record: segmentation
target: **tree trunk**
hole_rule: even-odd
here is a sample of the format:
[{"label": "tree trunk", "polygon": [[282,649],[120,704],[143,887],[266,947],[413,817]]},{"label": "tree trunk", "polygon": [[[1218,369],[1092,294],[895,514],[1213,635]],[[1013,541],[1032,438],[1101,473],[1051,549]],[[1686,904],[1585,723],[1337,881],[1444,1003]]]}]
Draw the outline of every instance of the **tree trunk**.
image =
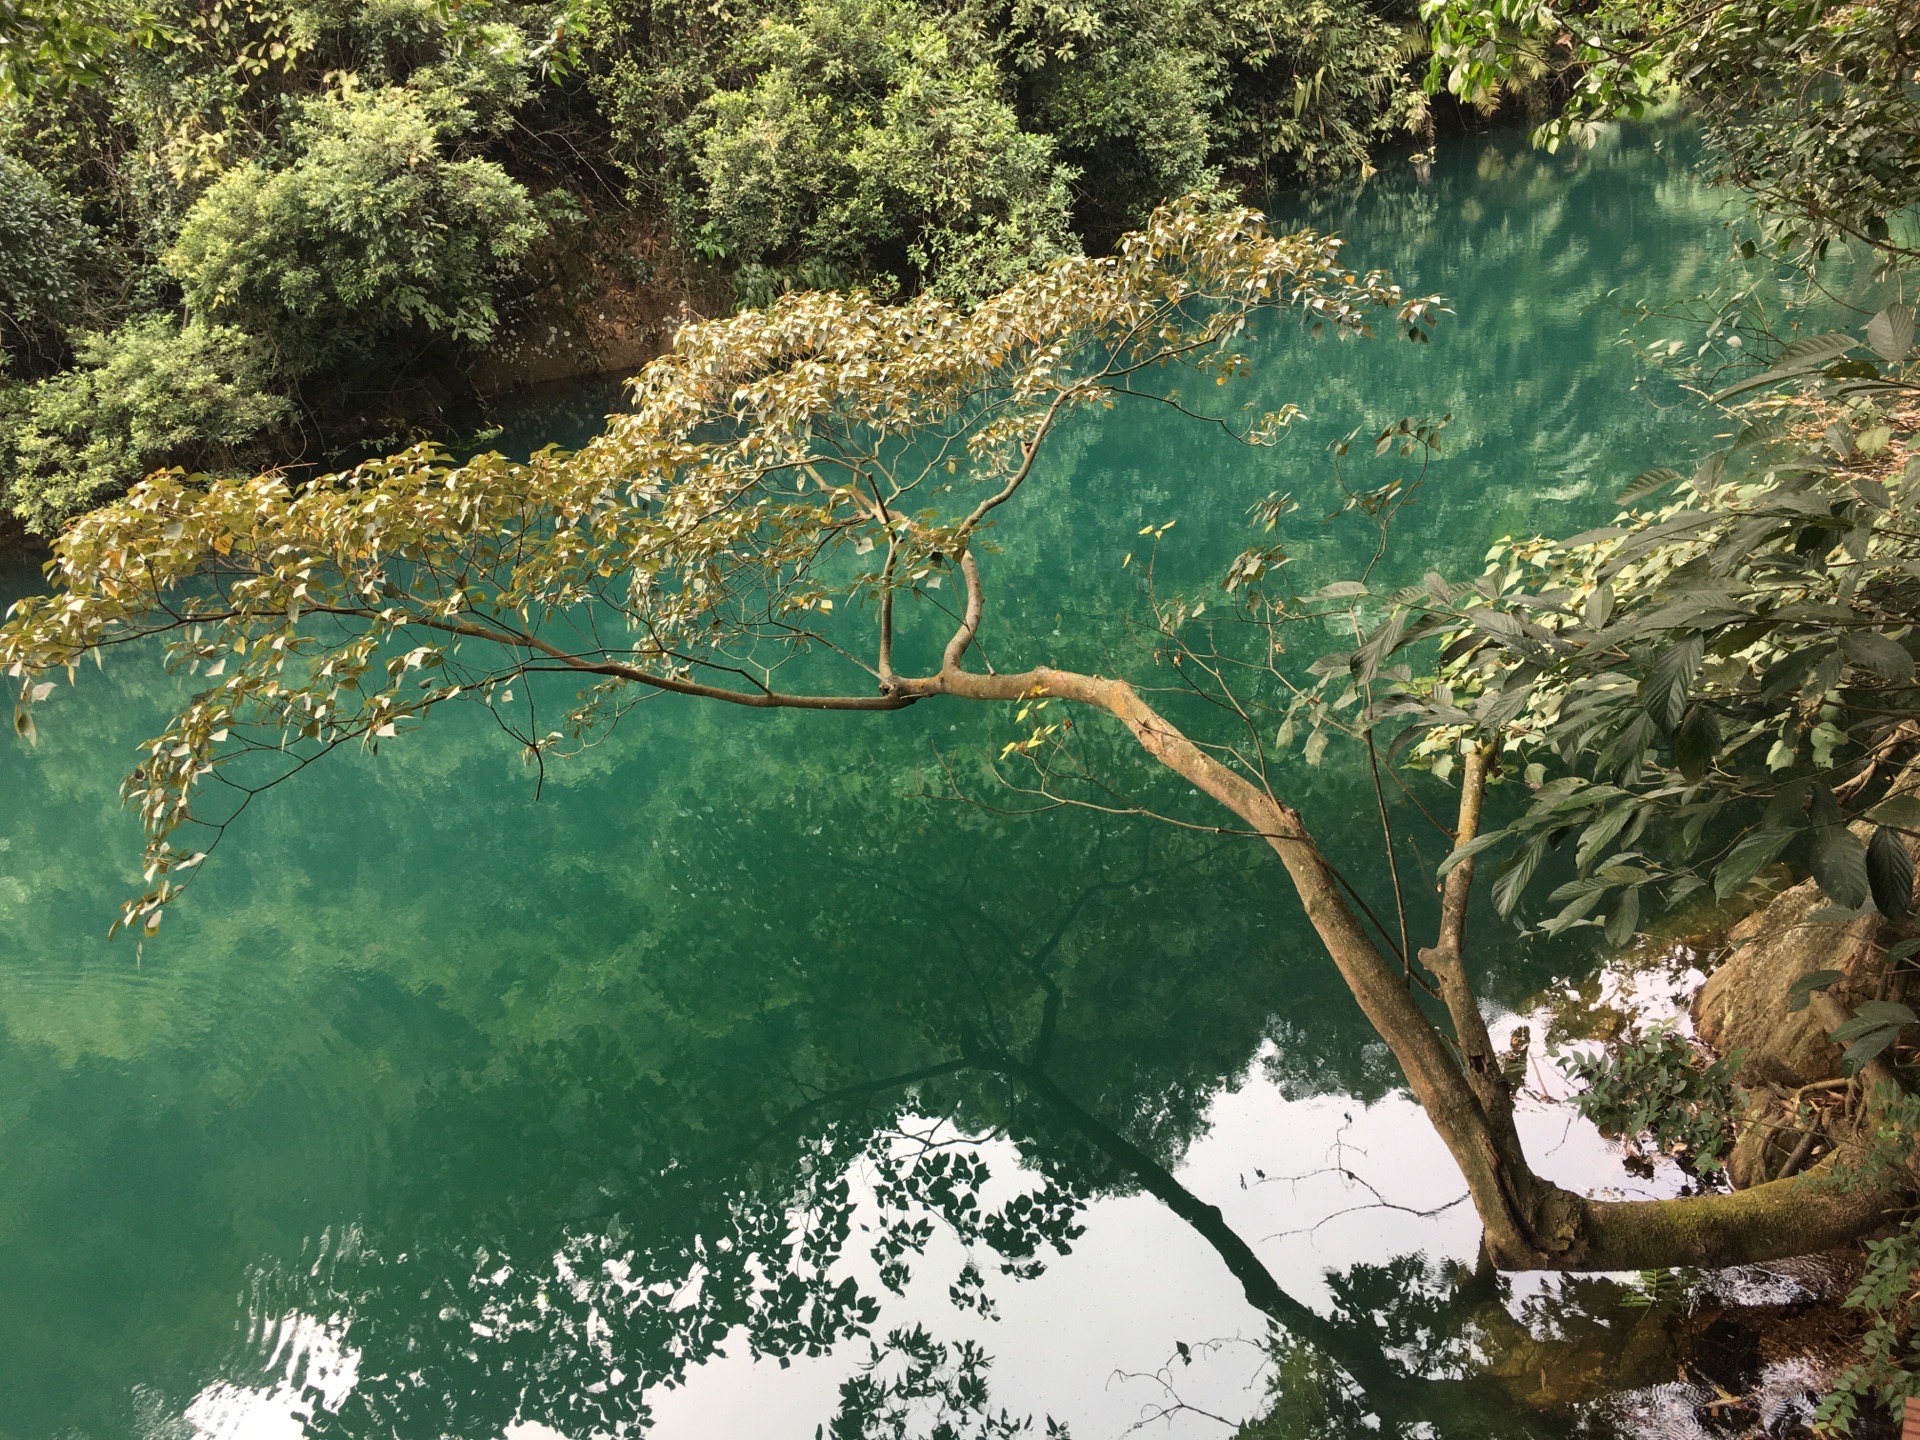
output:
[{"label": "tree trunk", "polygon": [[[1208,754],[1157,713],[1126,682],[1043,667],[1011,675],[985,675],[958,668],[967,647],[957,635],[937,676],[892,681],[889,695],[917,698],[945,694],[986,701],[1018,701],[1047,695],[1101,710],[1122,722],[1149,755],[1224,806],[1277,853],[1321,942],[1372,1026],[1393,1053],[1407,1084],[1459,1166],[1483,1225],[1487,1256],[1502,1269],[1583,1271],[1726,1266],[1784,1258],[1846,1243],[1880,1225],[1905,1188],[1892,1176],[1841,1185],[1828,1165],[1747,1191],[1659,1201],[1592,1201],[1535,1177],[1521,1147],[1503,1091],[1466,1068],[1485,1043],[1458,949],[1465,896],[1451,897],[1437,969],[1461,1034],[1449,1042],[1428,1018],[1399,967],[1389,962],[1364,929],[1299,813]],[[977,605],[970,604],[962,634],[969,642],[978,627]],[[977,572],[969,572],[970,590],[977,594]]]},{"label": "tree trunk", "polygon": [[1681,1267],[1715,1268],[1789,1258],[1849,1244],[1889,1222],[1908,1202],[1905,1187],[1884,1176],[1840,1177],[1829,1164],[1793,1176],[1741,1190],[1674,1199],[1635,1201],[1582,1200],[1575,1246],[1554,1269],[1612,1271]]},{"label": "tree trunk", "polygon": [[1429,1378],[1404,1373],[1382,1348],[1377,1333],[1323,1317],[1285,1291],[1243,1238],[1226,1223],[1220,1210],[1197,1197],[1153,1157],[1076,1102],[1041,1069],[1002,1058],[978,1060],[980,1067],[1013,1076],[1207,1241],[1241,1285],[1246,1300],[1296,1338],[1322,1353],[1350,1375],[1390,1435],[1415,1424],[1518,1439],[1549,1440],[1572,1432],[1563,1418],[1525,1408],[1497,1383],[1484,1376]]}]

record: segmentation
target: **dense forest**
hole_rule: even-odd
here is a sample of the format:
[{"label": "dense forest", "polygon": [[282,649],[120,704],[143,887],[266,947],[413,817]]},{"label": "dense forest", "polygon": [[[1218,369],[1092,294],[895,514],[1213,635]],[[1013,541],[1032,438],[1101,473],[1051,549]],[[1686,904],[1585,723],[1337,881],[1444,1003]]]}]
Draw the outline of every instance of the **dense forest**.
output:
[{"label": "dense forest", "polygon": [[[1064,254],[1101,252],[1165,198],[1192,193],[1262,198],[1283,185],[1363,180],[1382,164],[1424,164],[1440,129],[1474,116],[1545,124],[1544,140],[1577,144],[1583,127],[1686,95],[1705,117],[1722,172],[1819,239],[1878,239],[1912,195],[1910,39],[1892,7],[1719,5],[1705,27],[1652,4],[1601,5],[1570,28],[1545,5],[1513,9],[1394,0],[875,0],[466,3],[457,0],[114,0],[0,12],[0,514],[39,536],[163,465],[217,474],[340,460],[474,420],[473,399],[527,380],[636,365],[660,348],[678,318],[821,286],[978,299]],[[1848,77],[1814,128],[1797,123],[1807,75]]]},{"label": "dense forest", "polygon": [[[1102,248],[1166,197],[1367,174],[1385,145],[1407,152],[1431,142],[1431,102],[1419,84],[1425,33],[1410,3],[1357,0],[1101,0],[1097,3],[811,0],[804,4],[621,0],[461,5],[457,0],[199,0],[75,11],[16,42],[30,56],[0,107],[0,465],[6,510],[38,534],[163,465],[230,473],[398,444],[503,380],[487,355],[576,313],[630,327],[670,316],[822,285],[978,298],[1057,256]],[[649,350],[628,340],[572,364],[637,363]]]},{"label": "dense forest", "polygon": [[[1540,0],[1087,0],[822,0],[754,5],[105,0],[34,13],[0,0],[0,484],[12,526],[53,540],[47,594],[20,599],[0,630],[20,737],[83,658],[144,641],[195,681],[122,789],[145,827],[145,877],[119,924],[150,938],[246,806],[331,751],[409,742],[455,705],[484,708],[535,774],[598,743],[649,695],[762,712],[988,712],[1002,727],[968,762],[941,753],[940,797],[1097,813],[1239,845],[1299,907],[1303,941],[1357,1011],[1467,1185],[1485,1271],[1621,1272],[1732,1268],[1858,1245],[1851,1363],[1823,1377],[1818,1433],[1868,1433],[1919,1387],[1920,919],[1920,363],[1911,265],[1920,255],[1920,10],[1874,0],[1591,0],[1563,12]],[[1254,540],[1177,594],[1157,556],[1178,515],[1128,531],[1129,610],[1093,648],[1030,611],[1012,548],[1088,623],[1119,612],[1044,533],[1032,495],[1072,482],[1073,417],[1132,406],[1259,451],[1295,425],[1300,407],[1229,406],[1290,326],[1312,339],[1433,341],[1451,312],[1314,232],[1276,233],[1247,200],[1431,163],[1438,138],[1470,117],[1527,124],[1540,147],[1572,151],[1654,110],[1684,111],[1732,205],[1724,244],[1764,278],[1700,299],[1664,351],[1677,392],[1726,423],[1703,453],[1607,482],[1614,520],[1568,539],[1499,536],[1480,573],[1381,579],[1452,416],[1407,416],[1334,443],[1410,463],[1377,486],[1336,473],[1333,516],[1366,537],[1349,575],[1296,586],[1300,501],[1277,487],[1250,507]],[[1721,926],[1693,1038],[1630,1028],[1578,1065],[1577,1110],[1687,1174],[1677,1193],[1627,1200],[1537,1172],[1519,1114],[1526,1071],[1493,1042],[1490,921],[1517,920],[1530,947],[1584,932],[1616,953],[1674,912]],[[1030,1048],[986,1025],[892,1076],[837,1077],[862,1097],[974,1071],[1027,1087],[1198,1230],[1269,1318],[1313,1332],[1252,1249],[1119,1127],[1080,1105],[1047,1068],[1062,996],[1036,967]],[[624,411],[583,447],[516,457],[401,444],[473,423],[477,398],[534,374],[647,360]],[[1338,804],[1314,785],[1337,742],[1355,786]],[[536,718],[529,696],[559,673],[575,697]],[[1415,815],[1442,835],[1440,859],[1404,842]],[[1376,817],[1379,859],[1343,860]],[[1825,307],[1769,308],[1786,283]]]}]

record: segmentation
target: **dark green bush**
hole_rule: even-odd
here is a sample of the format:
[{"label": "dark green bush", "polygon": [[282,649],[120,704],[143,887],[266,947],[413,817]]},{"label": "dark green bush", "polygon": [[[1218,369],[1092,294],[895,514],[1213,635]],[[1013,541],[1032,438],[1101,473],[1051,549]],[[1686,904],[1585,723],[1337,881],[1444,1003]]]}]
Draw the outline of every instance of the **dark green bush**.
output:
[{"label": "dark green bush", "polygon": [[279,170],[251,161],[225,173],[192,208],[164,261],[182,285],[191,313],[206,322],[235,324],[264,342],[276,372],[295,377],[373,355],[385,343],[414,332],[478,347],[494,336],[500,290],[544,228],[528,192],[492,161],[447,158],[445,140],[468,122],[468,114],[447,96],[387,87],[309,102],[293,135],[297,159]]},{"label": "dark green bush", "polygon": [[709,97],[689,123],[688,140],[701,186],[699,217],[709,253],[744,265],[827,263],[857,276],[878,264],[955,297],[983,293],[1076,246],[1068,227],[1070,173],[1055,161],[1051,138],[1023,130],[997,68],[986,60],[980,34],[911,0],[808,0],[785,18],[769,17],[746,38],[734,59],[752,78]]},{"label": "dark green bush", "polygon": [[0,391],[0,502],[36,533],[51,534],[73,516],[129,488],[152,469],[174,464],[213,470],[244,468],[255,443],[288,414],[288,402],[268,390],[258,347],[237,329],[195,323],[182,329],[167,317],[137,320],[110,334],[83,336],[77,348],[77,365],[50,378]]},{"label": "dark green bush", "polygon": [[0,151],[0,371],[10,362],[40,360],[61,351],[66,333],[82,313],[87,268],[98,242],[80,217],[77,205],[25,163]]}]

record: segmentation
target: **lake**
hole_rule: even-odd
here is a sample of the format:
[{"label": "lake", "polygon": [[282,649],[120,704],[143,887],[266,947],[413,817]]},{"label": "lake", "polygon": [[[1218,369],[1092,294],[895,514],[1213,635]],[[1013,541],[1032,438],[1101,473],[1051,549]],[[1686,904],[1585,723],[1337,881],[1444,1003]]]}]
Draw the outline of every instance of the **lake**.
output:
[{"label": "lake", "polygon": [[[154,940],[104,938],[138,876],[139,825],[116,804],[118,780],[183,686],[133,655],[41,707],[38,747],[0,743],[0,1440],[357,1438],[771,1440],[847,1437],[1700,1434],[1701,1377],[1747,1384],[1758,1360],[1703,1320],[1611,1279],[1504,1278],[1476,1268],[1477,1227],[1457,1174],[1318,948],[1270,855],[1245,841],[1075,810],[1018,817],[990,786],[947,794],[944,767],[1006,739],[1011,717],[954,703],[883,716],[745,713],[663,699],[538,784],[484,714],[448,707],[425,736],[315,768],[250,810]],[[1453,304],[1433,344],[1315,344],[1286,324],[1254,336],[1253,400],[1308,412],[1277,451],[1248,452],[1164,413],[1074,422],[989,565],[1001,598],[985,638],[998,664],[1100,664],[1122,619],[1144,612],[1133,554],[1142,527],[1179,519],[1160,546],[1161,584],[1202,587],[1249,541],[1248,505],[1278,489],[1303,501],[1280,532],[1303,576],[1351,574],[1373,536],[1321,519],[1339,500],[1328,442],[1409,416],[1451,414],[1444,447],[1384,564],[1394,575],[1471,574],[1503,533],[1569,533],[1606,519],[1627,480],[1705,445],[1715,421],[1646,348],[1697,339],[1699,307],[1754,278],[1735,260],[1722,199],[1691,180],[1683,131],[1609,132],[1591,153],[1547,157],[1511,133],[1451,143],[1424,182],[1399,165],[1358,191],[1282,199],[1279,218],[1339,230],[1353,258]],[[1335,751],[1319,766],[1286,760],[1279,787],[1368,894],[1386,884],[1363,764]],[[1545,946],[1482,914],[1474,923],[1483,994],[1512,1026],[1603,963],[1587,931]],[[1639,1194],[1616,1149],[1543,1097],[1521,1116],[1538,1167],[1553,1179]],[[582,442],[618,393],[584,384],[502,407],[503,448]],[[1376,485],[1397,472],[1364,442],[1342,464],[1349,481]],[[1224,1232],[1244,1242],[1279,1293],[1259,1305]],[[1792,1300],[1792,1279],[1752,1274],[1726,1283],[1748,1298]],[[1406,864],[1431,868],[1446,848],[1408,826]]]}]

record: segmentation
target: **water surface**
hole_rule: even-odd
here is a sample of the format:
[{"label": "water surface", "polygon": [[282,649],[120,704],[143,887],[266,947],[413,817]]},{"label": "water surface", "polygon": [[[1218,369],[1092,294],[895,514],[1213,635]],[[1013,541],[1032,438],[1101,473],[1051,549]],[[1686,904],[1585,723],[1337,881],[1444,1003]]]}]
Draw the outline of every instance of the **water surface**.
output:
[{"label": "water surface", "polygon": [[[957,704],[887,716],[761,715],[662,700],[538,788],[483,714],[437,716],[431,736],[325,765],[250,813],[154,942],[103,939],[137,872],[138,827],[114,802],[118,777],[179,690],[152,666],[125,656],[42,710],[38,749],[0,744],[0,1437],[764,1437],[1048,1434],[1295,1435],[1610,1433],[1625,1423],[1590,1406],[1611,1391],[1655,1411],[1684,1327],[1600,1281],[1541,1286],[1475,1273],[1475,1228],[1457,1177],[1305,928],[1274,864],[1246,843],[1075,811],[1019,819],[939,796],[937,756],[972,755],[1010,722]],[[1545,158],[1511,135],[1454,146],[1433,173],[1283,206],[1458,311],[1432,346],[1311,344],[1289,326],[1257,335],[1259,404],[1299,403],[1310,417],[1278,452],[1248,454],[1164,415],[1125,414],[1070,430],[989,565],[999,598],[985,640],[998,664],[1098,663],[1141,595],[1128,555],[1142,526],[1179,518],[1161,553],[1164,581],[1201,585],[1245,542],[1247,505],[1275,489],[1302,497],[1283,537],[1307,575],[1351,571],[1371,537],[1320,523],[1335,494],[1325,443],[1351,429],[1452,412],[1447,447],[1387,564],[1470,574],[1500,533],[1576,530],[1605,517],[1623,481],[1702,445],[1712,421],[1622,340],[1622,306],[1671,304],[1739,282],[1716,198],[1690,182],[1673,138],[1642,133],[1579,157]],[[1338,752],[1317,769],[1293,761],[1282,787],[1364,889],[1383,895],[1370,789]],[[1508,1008],[1596,964],[1591,945],[1527,946],[1480,922],[1485,994]],[[1548,1174],[1625,1185],[1597,1139],[1536,1106],[1528,1132]],[[512,414],[503,445],[582,440],[580,390]],[[1218,1228],[1250,1245],[1280,1298],[1253,1305]],[[1405,863],[1432,865],[1443,847],[1416,837]],[[1180,1191],[1219,1215],[1181,1218]]]}]

